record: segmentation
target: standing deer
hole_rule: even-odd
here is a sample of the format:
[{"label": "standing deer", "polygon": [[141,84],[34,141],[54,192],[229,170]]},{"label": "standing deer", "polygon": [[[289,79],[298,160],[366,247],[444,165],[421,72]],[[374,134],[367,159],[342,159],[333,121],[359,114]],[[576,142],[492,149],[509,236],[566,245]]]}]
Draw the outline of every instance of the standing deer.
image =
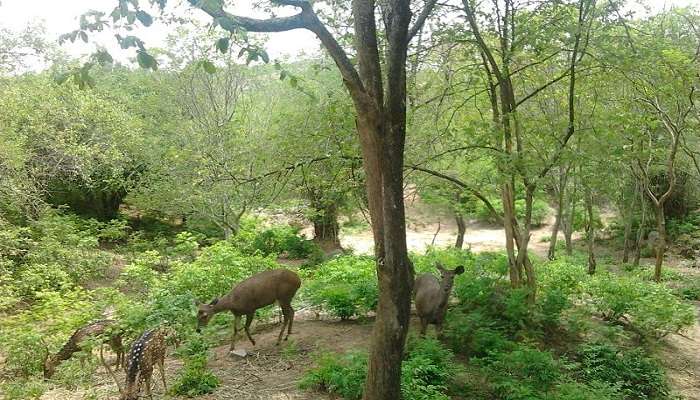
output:
[{"label": "standing deer", "polygon": [[151,381],[154,365],[157,365],[160,372],[164,387],[164,391],[168,391],[164,371],[164,364],[167,345],[166,340],[169,330],[163,326],[144,332],[140,338],[134,342],[129,352],[126,373],[126,386],[123,388],[119,383],[118,379],[106,363],[102,355],[102,346],[100,350],[100,358],[104,366],[117,385],[121,395],[119,400],[135,400],[139,398],[142,383],[146,383],[146,393],[152,400],[151,387]]},{"label": "standing deer", "polygon": [[76,330],[58,353],[51,355],[46,348],[46,357],[43,364],[43,372],[45,379],[50,379],[53,375],[57,366],[63,361],[70,359],[74,353],[80,351],[84,345],[86,340],[98,337],[104,337],[103,343],[108,343],[117,356],[117,367],[124,366],[124,348],[122,344],[122,333],[118,329],[117,321],[108,319],[94,322],[87,325]]},{"label": "standing deer", "polygon": [[427,273],[419,275],[416,279],[414,287],[414,297],[417,313],[420,319],[421,326],[420,333],[424,337],[429,323],[436,324],[436,330],[439,336],[441,335],[448,302],[455,276],[463,273],[465,269],[461,265],[453,270],[447,270],[438,262],[436,266],[441,275],[441,282],[433,274]]},{"label": "standing deer", "polygon": [[245,328],[246,335],[254,346],[255,342],[250,333],[249,329],[257,309],[267,306],[277,301],[281,308],[284,318],[283,324],[278,338],[277,345],[281,342],[285,329],[288,325],[287,339],[292,332],[294,313],[291,302],[301,284],[301,280],[296,273],[286,269],[273,269],[256,274],[239,283],[229,293],[222,297],[214,300],[209,304],[198,304],[198,322],[197,331],[199,332],[202,326],[206,326],[213,315],[226,311],[231,311],[235,317],[234,324],[234,330],[230,350],[234,350],[238,332],[241,316],[246,315]]}]

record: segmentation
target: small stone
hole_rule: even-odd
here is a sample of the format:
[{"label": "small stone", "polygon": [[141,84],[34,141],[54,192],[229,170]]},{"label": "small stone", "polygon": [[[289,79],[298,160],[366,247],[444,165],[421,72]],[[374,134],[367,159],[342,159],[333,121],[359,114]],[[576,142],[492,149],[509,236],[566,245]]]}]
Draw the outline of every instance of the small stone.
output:
[{"label": "small stone", "polygon": [[248,352],[244,349],[234,349],[236,350],[232,350],[229,352],[229,356],[235,357],[244,358],[248,355]]}]

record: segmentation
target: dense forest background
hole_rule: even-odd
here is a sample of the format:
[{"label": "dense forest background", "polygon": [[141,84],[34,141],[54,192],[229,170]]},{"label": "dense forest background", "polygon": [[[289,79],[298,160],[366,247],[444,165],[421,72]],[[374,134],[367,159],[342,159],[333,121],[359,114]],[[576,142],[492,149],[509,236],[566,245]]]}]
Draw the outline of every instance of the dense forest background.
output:
[{"label": "dense forest background", "polygon": [[[318,19],[309,28],[328,51],[270,60],[260,26],[217,11],[225,1],[189,2],[211,19],[174,17],[163,2],[115,1],[116,8],[106,13],[89,12],[59,40],[48,36],[39,22],[19,32],[3,28],[0,9],[0,392],[7,398],[107,398],[118,394],[95,354],[101,343],[61,364],[49,381],[40,374],[49,354],[57,353],[76,329],[98,318],[116,318],[128,344],[146,329],[163,324],[174,327],[173,348],[167,362],[168,397],[239,398],[383,398],[373,387],[393,379],[376,370],[391,364],[403,399],[700,399],[700,329],[696,321],[700,291],[700,191],[700,10],[690,7],[650,11],[622,1],[564,1],[412,2],[401,67],[396,67],[396,2],[381,4],[362,20],[358,1],[313,4],[289,0],[266,4],[265,11],[294,6]],[[226,294],[233,285],[251,274],[282,265],[300,273],[303,284],[295,300],[299,334],[281,347],[272,346],[277,309],[260,309],[256,328],[264,338],[251,357],[232,360],[224,350],[233,318],[218,315],[201,335],[195,332],[195,304]],[[456,280],[443,337],[417,338],[413,319],[390,337],[389,307],[402,322],[415,273],[436,272],[436,263],[467,268]],[[110,28],[132,63],[119,63],[103,48],[81,59],[68,56],[64,46]],[[178,27],[160,49],[129,35],[129,26],[150,26],[155,17]],[[375,14],[386,16],[375,30],[376,64],[369,64],[364,26]],[[381,152],[372,154],[368,139],[385,137]],[[383,135],[372,136],[371,125],[379,120]],[[374,81],[367,65],[379,68]]]}]

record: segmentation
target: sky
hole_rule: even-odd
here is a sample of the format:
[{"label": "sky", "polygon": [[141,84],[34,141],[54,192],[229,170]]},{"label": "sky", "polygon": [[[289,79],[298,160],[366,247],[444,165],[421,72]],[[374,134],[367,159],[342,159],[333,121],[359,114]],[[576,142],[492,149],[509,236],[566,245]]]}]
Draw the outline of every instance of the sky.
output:
[{"label": "sky", "polygon": [[[117,0],[0,0],[0,26],[14,30],[20,30],[33,21],[43,21],[50,38],[57,38],[61,34],[77,29],[79,16],[86,11],[92,9],[109,13],[117,5]],[[320,44],[311,32],[304,30],[295,30],[289,32],[269,34],[266,49],[272,58],[293,57],[303,53],[318,53]],[[92,35],[88,44],[80,42],[66,44],[61,48],[73,57],[93,53],[97,44],[105,47],[119,60],[123,61],[133,56],[133,48],[129,51],[120,50],[113,36],[114,32],[108,31]],[[133,34],[143,39],[148,47],[162,46],[167,35],[173,31],[174,27],[157,22],[149,28],[137,28]],[[700,7],[700,0],[645,0],[655,11],[674,5],[696,5]],[[175,7],[169,6],[172,12],[179,15],[185,15],[205,21],[210,21],[201,11],[191,9],[185,5],[177,6],[178,1],[170,0],[170,4],[175,3]],[[263,17],[251,8],[251,0],[237,0],[234,8],[226,9],[234,14]],[[292,14],[295,9],[287,7],[279,15]]]}]

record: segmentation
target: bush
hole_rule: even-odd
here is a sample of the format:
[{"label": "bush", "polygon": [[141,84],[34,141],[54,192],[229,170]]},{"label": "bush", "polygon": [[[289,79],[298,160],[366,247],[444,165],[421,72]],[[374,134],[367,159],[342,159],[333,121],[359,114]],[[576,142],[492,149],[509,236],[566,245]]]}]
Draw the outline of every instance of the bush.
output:
[{"label": "bush", "polygon": [[173,265],[171,273],[167,280],[167,288],[174,294],[189,294],[202,301],[207,301],[213,298],[218,297],[226,293],[239,282],[258,272],[279,267],[272,256],[265,257],[258,255],[245,255],[231,243],[222,241],[204,249],[196,260],[191,263],[182,263]]},{"label": "bush", "polygon": [[588,282],[586,288],[591,298],[591,302],[595,310],[606,319],[623,322],[642,337],[653,338],[660,338],[670,333],[679,331],[693,324],[695,320],[695,314],[693,306],[684,302],[675,296],[672,290],[665,285],[640,279],[636,277],[618,276],[612,276],[608,274],[598,274]]},{"label": "bush", "polygon": [[489,377],[495,394],[500,398],[514,400],[540,398],[545,394],[550,393],[562,377],[562,367],[558,361],[554,359],[551,353],[536,349],[520,343],[512,352],[497,352],[475,361]]},{"label": "bush", "polygon": [[185,356],[184,366],[180,371],[171,389],[171,394],[193,397],[211,393],[220,385],[220,380],[212,372],[207,369],[207,360],[208,344],[198,335],[193,335],[180,352],[180,354]]},{"label": "bush", "polygon": [[[458,370],[453,360],[453,354],[434,339],[418,339],[408,343],[406,355],[401,368],[401,385],[402,397],[406,400],[425,400],[450,399],[447,395],[448,385]],[[332,354],[323,354],[317,362],[317,366],[306,372],[299,385],[303,389],[312,389],[324,391],[349,400],[356,400],[361,398],[367,370],[367,354],[363,352],[355,352],[342,355]]]},{"label": "bush", "polygon": [[346,353],[340,357],[338,354],[324,354],[318,359],[316,367],[309,370],[305,373],[299,384],[299,388],[308,390],[312,389],[327,392],[331,394],[335,394],[347,400],[357,400],[361,399],[367,370],[367,354],[363,352]]},{"label": "bush", "polygon": [[274,226],[260,231],[257,226],[257,222],[252,220],[242,225],[241,229],[231,241],[243,252],[247,254],[277,255],[278,256],[297,259],[308,258],[318,258],[322,257],[322,251],[316,243],[299,235],[300,229],[289,226]]},{"label": "bush", "polygon": [[642,349],[633,349],[624,351],[611,344],[605,343],[586,343],[578,349],[578,358],[580,362],[579,373],[584,381],[595,381],[604,382],[612,386],[617,386],[625,399],[660,399],[667,398],[669,390],[663,369],[657,361],[647,356]]},{"label": "bush", "polygon": [[302,279],[306,282],[302,288],[302,297],[315,306],[341,319],[346,319],[364,314],[375,309],[378,301],[378,293],[375,262],[373,258],[365,256],[353,256],[349,255],[335,258],[322,264],[314,270],[305,270]]}]

